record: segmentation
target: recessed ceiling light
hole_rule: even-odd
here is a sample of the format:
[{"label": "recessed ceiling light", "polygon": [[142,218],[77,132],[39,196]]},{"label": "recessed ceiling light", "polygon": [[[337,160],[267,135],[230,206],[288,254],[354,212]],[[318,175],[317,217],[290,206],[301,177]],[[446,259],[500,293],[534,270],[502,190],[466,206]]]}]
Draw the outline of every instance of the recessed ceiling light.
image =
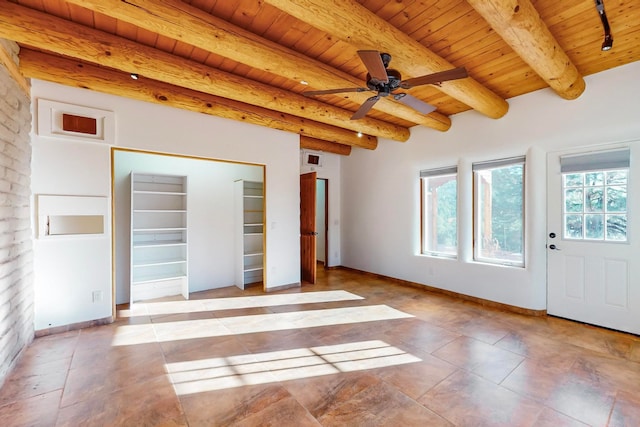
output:
[{"label": "recessed ceiling light", "polygon": [[300,84],[304,85],[308,85],[310,83],[306,82],[308,81],[302,80],[301,79]]},{"label": "recessed ceiling light", "polygon": [[130,76],[133,80],[138,80],[139,78],[138,74],[136,73],[131,73]]},{"label": "recessed ceiling light", "polygon": [[358,132],[357,135],[357,136],[361,138],[363,136],[362,132]]}]

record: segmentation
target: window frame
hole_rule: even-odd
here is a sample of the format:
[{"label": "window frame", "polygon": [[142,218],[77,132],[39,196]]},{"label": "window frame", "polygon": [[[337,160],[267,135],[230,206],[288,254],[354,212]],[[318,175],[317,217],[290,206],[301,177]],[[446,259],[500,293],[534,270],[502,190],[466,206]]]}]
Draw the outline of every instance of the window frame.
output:
[{"label": "window frame", "polygon": [[[526,156],[518,156],[516,157],[506,158],[473,163],[472,165],[473,205],[472,221],[473,233],[473,262],[521,268],[526,268],[526,194],[525,186],[526,180]],[[494,170],[507,167],[517,166],[521,164],[522,170],[522,191],[521,195],[522,199],[521,208],[521,238],[522,244],[521,259],[518,261],[501,258],[492,258],[481,255],[482,248],[482,229],[479,225],[479,221],[483,218],[480,211],[480,205],[481,199],[479,194],[480,188],[480,181],[478,178],[478,171]]]},{"label": "window frame", "polygon": [[[424,170],[420,170],[420,254],[424,256],[453,259],[458,259],[459,249],[459,214],[458,210],[459,200],[459,194],[458,189],[459,185],[458,174],[458,170],[457,166],[451,166]],[[445,178],[453,175],[455,183],[455,201],[456,211],[454,216],[456,233],[455,242],[455,253],[427,249],[427,239],[434,236],[428,233],[430,229],[426,223],[428,215],[427,214],[427,180],[440,177]]]},{"label": "window frame", "polygon": [[[629,191],[630,181],[630,148],[620,148],[565,155],[560,157],[560,165],[562,200],[561,212],[562,218],[562,231],[561,238],[565,241],[613,244],[630,244],[630,224],[628,220],[630,213],[628,197],[632,195]],[[572,214],[566,211],[566,189],[566,176],[571,174],[582,174],[583,184],[577,188],[582,189],[583,199],[582,211],[575,214],[582,216],[582,234],[580,238],[568,237],[566,223],[567,216]],[[624,186],[626,191],[624,216],[627,220],[627,226],[624,240],[607,239],[607,217],[623,212],[609,212],[606,206],[607,196],[607,189],[618,186]],[[584,194],[588,188],[597,188],[603,188],[604,204],[602,213],[594,213],[603,216],[603,239],[586,237],[584,226],[585,217],[587,213],[584,206]],[[626,171],[626,183],[622,185],[606,183],[607,172]],[[587,186],[583,176],[590,173],[604,173],[604,181],[602,185],[592,186]]]}]

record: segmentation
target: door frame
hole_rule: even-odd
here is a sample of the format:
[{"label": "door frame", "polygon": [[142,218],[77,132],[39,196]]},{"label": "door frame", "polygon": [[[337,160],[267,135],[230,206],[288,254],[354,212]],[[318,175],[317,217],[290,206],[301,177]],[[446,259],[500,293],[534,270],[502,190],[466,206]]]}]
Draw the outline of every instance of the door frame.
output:
[{"label": "door frame", "polygon": [[[118,254],[123,247],[127,252],[130,248],[129,235],[130,219],[125,220],[123,225],[120,218],[130,218],[130,205],[127,211],[123,213],[118,210],[120,205],[116,203],[122,197],[130,201],[129,189],[123,197],[121,193],[122,189],[117,189],[116,180],[119,161],[116,153],[128,153],[163,157],[177,159],[183,159],[221,164],[248,166],[254,166],[261,169],[262,180],[264,187],[264,221],[266,225],[267,213],[266,209],[267,197],[267,166],[263,164],[232,160],[221,159],[214,157],[207,157],[185,154],[181,154],[126,147],[110,147],[110,158],[111,234],[112,250],[111,248],[112,268],[111,290],[112,302],[112,317],[116,320],[117,306],[122,304],[117,302],[118,289],[126,285],[127,289],[130,285],[128,278],[124,285],[118,283],[118,276],[123,269],[128,270],[129,262],[119,261]],[[263,259],[263,289],[266,290],[267,254],[266,251],[267,229],[265,225],[263,237],[263,245],[265,252]],[[130,257],[129,251],[125,257]],[[124,233],[124,237],[118,233]]]},{"label": "door frame", "polygon": [[[316,181],[324,181],[324,225],[323,223],[324,231],[324,267],[326,270],[327,266],[329,257],[329,251],[328,247],[329,239],[329,217],[329,178],[316,178]],[[317,199],[316,201],[316,210],[317,208]],[[318,228],[318,224],[316,224],[316,228]],[[316,196],[317,198],[317,191]]]}]

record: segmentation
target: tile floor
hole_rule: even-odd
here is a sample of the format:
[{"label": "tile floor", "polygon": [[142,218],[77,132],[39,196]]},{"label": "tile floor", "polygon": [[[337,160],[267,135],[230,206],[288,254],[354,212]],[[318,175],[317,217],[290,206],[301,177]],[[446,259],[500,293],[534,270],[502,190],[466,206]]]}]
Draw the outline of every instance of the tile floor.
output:
[{"label": "tile floor", "polygon": [[475,304],[390,283],[385,280],[346,270],[320,271],[318,285],[276,293],[228,288],[193,295],[190,301],[159,301],[122,309],[117,323],[35,339],[0,391],[0,425],[6,426],[321,426],[640,426],[640,337],[619,333],[551,317],[536,318],[481,307]]}]

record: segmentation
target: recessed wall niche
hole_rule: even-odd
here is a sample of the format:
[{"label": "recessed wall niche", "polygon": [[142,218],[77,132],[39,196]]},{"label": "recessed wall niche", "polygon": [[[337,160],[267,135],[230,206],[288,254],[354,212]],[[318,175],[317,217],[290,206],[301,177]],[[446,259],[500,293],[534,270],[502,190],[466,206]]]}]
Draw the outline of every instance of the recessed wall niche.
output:
[{"label": "recessed wall niche", "polygon": [[37,99],[37,132],[41,136],[110,144],[115,144],[115,117],[114,112],[91,107],[75,105],[44,99]]}]

